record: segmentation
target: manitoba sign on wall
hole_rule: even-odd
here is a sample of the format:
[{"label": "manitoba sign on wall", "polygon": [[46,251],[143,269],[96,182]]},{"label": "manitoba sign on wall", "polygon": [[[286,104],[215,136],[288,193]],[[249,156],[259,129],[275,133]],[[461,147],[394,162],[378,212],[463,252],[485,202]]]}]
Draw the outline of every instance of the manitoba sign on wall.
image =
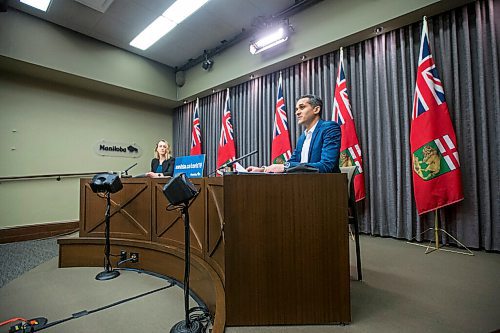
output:
[{"label": "manitoba sign on wall", "polygon": [[99,155],[103,156],[124,157],[139,158],[142,154],[142,149],[135,143],[128,143],[112,142],[104,140],[100,140],[102,141],[98,141],[94,147],[94,151]]}]

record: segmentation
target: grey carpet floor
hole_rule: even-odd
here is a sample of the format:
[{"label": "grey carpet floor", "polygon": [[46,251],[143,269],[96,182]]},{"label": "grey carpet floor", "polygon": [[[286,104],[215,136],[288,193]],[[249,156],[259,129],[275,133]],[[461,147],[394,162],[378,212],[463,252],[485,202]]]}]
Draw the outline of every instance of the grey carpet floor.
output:
[{"label": "grey carpet floor", "polygon": [[[107,281],[95,281],[95,275],[100,272],[103,268],[58,268],[58,258],[53,258],[24,274],[0,289],[0,321],[15,317],[31,318],[44,317],[53,322],[70,317],[75,313],[87,310],[91,311],[134,296],[166,286],[170,285],[167,281],[145,274],[127,271],[121,271],[120,277]],[[183,290],[175,284],[173,287],[97,312],[56,325],[42,331],[47,333],[66,332],[168,332],[173,325],[184,319]],[[0,333],[8,332],[8,326],[0,327]],[[190,307],[197,305],[191,298]]]},{"label": "grey carpet floor", "polygon": [[[475,251],[472,257],[441,251],[425,255],[425,249],[398,240],[366,236],[361,236],[364,281],[351,280],[351,296],[352,324],[344,326],[324,325],[315,326],[227,327],[226,333],[245,333],[249,332],[268,333],[307,333],[351,332],[355,333],[384,332],[429,332],[488,333],[500,329],[500,254]],[[34,317],[43,316],[52,321],[67,317],[80,310],[88,310],[165,285],[163,280],[131,272],[125,272],[117,279],[105,282],[94,281],[94,276],[102,269],[96,268],[57,268],[57,258],[54,258],[6,284],[0,291],[0,321],[15,316]],[[177,286],[116,307],[64,323],[44,331],[49,332],[167,332],[176,321],[183,319],[182,290]],[[351,257],[351,276],[355,277],[355,260]],[[351,254],[355,246],[351,241]],[[2,328],[0,333],[8,331]]]},{"label": "grey carpet floor", "polygon": [[[352,324],[344,326],[236,327],[226,329],[226,333],[338,333],[387,333],[412,332],[469,333],[489,333],[500,329],[500,254],[475,251],[475,257],[440,251],[424,255],[425,248],[408,244],[404,241],[380,237],[361,236],[361,247],[363,263],[363,282],[351,280],[351,302]],[[351,277],[355,276],[355,260],[351,257]],[[354,249],[354,243],[350,242],[350,250],[352,255]]]},{"label": "grey carpet floor", "polygon": [[0,288],[31,269],[59,255],[58,252],[57,238],[51,238],[47,239],[3,244],[0,244]]}]

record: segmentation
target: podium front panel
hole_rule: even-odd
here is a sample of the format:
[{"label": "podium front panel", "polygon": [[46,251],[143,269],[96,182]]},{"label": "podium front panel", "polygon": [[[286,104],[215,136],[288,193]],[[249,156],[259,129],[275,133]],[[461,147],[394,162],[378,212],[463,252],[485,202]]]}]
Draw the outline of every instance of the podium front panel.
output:
[{"label": "podium front panel", "polygon": [[341,174],[294,174],[290,175],[234,175],[224,177],[226,322],[227,326],[349,323],[350,319],[350,290],[347,203],[347,178]]}]

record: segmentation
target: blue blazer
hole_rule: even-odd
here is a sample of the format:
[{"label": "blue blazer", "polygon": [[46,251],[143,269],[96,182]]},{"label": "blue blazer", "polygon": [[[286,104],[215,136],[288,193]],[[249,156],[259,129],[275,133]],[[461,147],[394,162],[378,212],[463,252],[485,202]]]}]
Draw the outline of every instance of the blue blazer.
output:
[{"label": "blue blazer", "polygon": [[[317,124],[312,136],[308,158],[308,162],[306,165],[318,168],[320,173],[339,173],[339,157],[341,141],[341,130],[338,123],[331,121],[325,121],[320,119]],[[298,140],[296,148],[288,161],[290,162],[290,167],[300,164],[302,148],[305,140],[305,134],[303,133]]]}]

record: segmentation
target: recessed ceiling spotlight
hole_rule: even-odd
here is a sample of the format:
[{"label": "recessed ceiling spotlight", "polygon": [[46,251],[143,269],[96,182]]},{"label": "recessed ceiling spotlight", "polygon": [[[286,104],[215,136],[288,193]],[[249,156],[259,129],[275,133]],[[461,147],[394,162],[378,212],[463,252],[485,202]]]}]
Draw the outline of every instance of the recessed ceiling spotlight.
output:
[{"label": "recessed ceiling spotlight", "polygon": [[250,76],[250,79],[254,79],[255,77],[255,75],[254,74],[250,74],[249,78]]},{"label": "recessed ceiling spotlight", "polygon": [[306,55],[302,55],[300,59],[302,60],[300,61],[304,61],[308,58],[307,57]]},{"label": "recessed ceiling spotlight", "polygon": [[374,30],[374,33],[377,34],[381,34],[384,30],[384,29],[381,25],[380,27],[376,27]]}]

